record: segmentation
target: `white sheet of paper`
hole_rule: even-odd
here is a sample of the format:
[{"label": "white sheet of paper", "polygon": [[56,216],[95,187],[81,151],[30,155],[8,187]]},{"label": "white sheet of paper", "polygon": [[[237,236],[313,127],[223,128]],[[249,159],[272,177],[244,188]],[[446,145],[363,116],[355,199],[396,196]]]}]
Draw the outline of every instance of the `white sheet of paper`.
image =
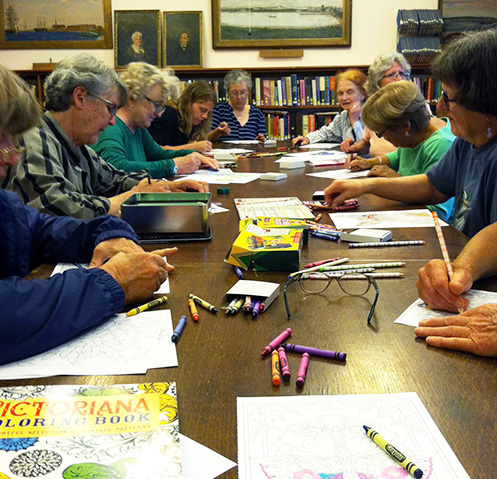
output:
[{"label": "white sheet of paper", "polygon": [[237,144],[250,144],[257,145],[260,143],[262,143],[257,140],[231,140],[223,141],[222,139],[218,140],[224,142],[222,143]]},{"label": "white sheet of paper", "polygon": [[314,219],[315,215],[313,215],[310,209],[303,205],[301,201],[296,197],[273,197],[269,198],[235,198],[235,204],[240,219],[263,217],[274,217],[296,219]]},{"label": "white sheet of paper", "polygon": [[[350,212],[328,213],[331,219],[337,228],[342,229],[371,228],[380,229],[384,228],[386,229],[395,228],[434,227],[433,219],[430,210],[426,209],[399,210],[387,211],[355,212]],[[440,226],[448,226],[444,221],[440,220]]]},{"label": "white sheet of paper", "polygon": [[115,315],[106,322],[68,342],[39,355],[20,361],[0,366],[0,379],[11,379],[43,377],[58,375],[100,375],[143,374],[150,367],[170,367],[178,365],[175,344],[171,341],[172,329],[171,315],[169,310],[147,311],[127,318],[124,312]]},{"label": "white sheet of paper", "polygon": [[[89,264],[85,263],[58,263],[54,268],[52,272],[51,276],[58,273],[62,273],[67,270],[82,267],[86,269],[88,268]],[[170,292],[169,276],[166,280],[155,293],[158,294],[169,294]],[[167,257],[164,257],[164,260],[167,261]]]},{"label": "white sheet of paper", "polygon": [[228,149],[220,148],[214,148],[207,153],[211,155],[215,153],[229,153],[236,154],[249,153],[253,152],[253,150],[241,148],[226,148]]},{"label": "white sheet of paper", "polygon": [[185,176],[174,181],[192,180],[205,182],[211,184],[245,184],[259,179],[262,173],[236,173],[228,168],[224,168],[217,171],[205,170],[198,170],[193,174]]},{"label": "white sheet of paper", "polygon": [[[428,319],[440,317],[454,316],[456,313],[445,311],[431,309],[418,297],[393,323],[417,327],[422,319]],[[497,303],[497,293],[472,289],[462,295],[469,300],[469,309],[470,309],[490,303]]]},{"label": "white sheet of paper", "polygon": [[237,465],[234,462],[203,445],[180,433],[179,436],[179,441],[182,459],[182,475],[183,479],[213,479],[217,477]]},{"label": "white sheet of paper", "polygon": [[220,205],[212,203],[210,208],[209,211],[210,214],[215,214],[229,211],[229,209],[225,208]]},{"label": "white sheet of paper", "polygon": [[364,177],[368,175],[369,170],[364,170],[353,172],[347,169],[343,168],[341,169],[331,170],[322,172],[314,173],[308,173],[307,176],[311,176],[320,178],[333,179],[351,179],[355,178]]},{"label": "white sheet of paper", "polygon": [[237,398],[238,448],[238,479],[296,478],[308,478],[333,477],[337,474],[343,473],[343,479],[360,478],[406,477],[406,471],[370,439],[366,435],[362,425],[370,426],[404,454],[424,472],[423,478],[440,479],[470,479],[466,472],[416,393],[397,393],[399,394],[315,396]]},{"label": "white sheet of paper", "polygon": [[312,143],[308,144],[299,146],[299,148],[319,149],[326,150],[324,149],[335,148],[339,146],[339,144],[337,143]]}]

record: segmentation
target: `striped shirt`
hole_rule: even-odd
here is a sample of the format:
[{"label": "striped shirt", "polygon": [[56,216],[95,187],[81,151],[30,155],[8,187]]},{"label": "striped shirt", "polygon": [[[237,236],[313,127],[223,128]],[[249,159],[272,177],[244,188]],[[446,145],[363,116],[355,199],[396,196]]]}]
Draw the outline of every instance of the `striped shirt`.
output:
[{"label": "striped shirt", "polygon": [[218,141],[239,140],[255,140],[258,134],[267,135],[266,127],[263,114],[259,109],[250,104],[249,118],[246,124],[242,126],[234,114],[232,108],[228,102],[224,101],[219,103],[214,107],[212,117],[212,124],[211,129],[213,130],[217,128],[221,122],[226,122],[229,126],[231,130],[230,135],[222,136]]},{"label": "striped shirt", "polygon": [[341,113],[337,114],[330,125],[325,126],[314,132],[310,132],[305,136],[309,139],[310,143],[327,142],[341,142],[349,137],[355,141],[363,139],[364,127],[360,120],[356,121],[352,127],[350,123],[348,111],[344,110]]},{"label": "striped shirt", "polygon": [[109,198],[128,191],[147,175],[143,172],[128,174],[115,168],[97,155],[93,150],[86,146],[75,147],[69,138],[50,112],[46,112],[43,116],[40,126],[32,128],[23,134],[21,143],[26,149],[16,165],[9,169],[3,187],[17,194],[25,204],[32,206],[45,213],[55,216],[70,216],[82,219],[88,219],[108,213],[110,206]]}]

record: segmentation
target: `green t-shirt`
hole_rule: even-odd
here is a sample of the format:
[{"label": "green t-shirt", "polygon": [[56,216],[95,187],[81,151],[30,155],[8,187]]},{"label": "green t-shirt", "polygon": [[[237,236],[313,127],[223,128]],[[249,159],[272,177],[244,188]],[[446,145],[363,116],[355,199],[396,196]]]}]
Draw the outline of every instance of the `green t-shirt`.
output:
[{"label": "green t-shirt", "polygon": [[101,133],[97,142],[92,148],[103,158],[117,168],[129,172],[134,172],[149,169],[150,173],[153,178],[161,178],[173,175],[176,171],[175,164],[173,158],[187,155],[193,152],[193,150],[163,150],[153,139],[149,132],[145,129],[137,129],[133,134],[122,120],[116,117],[116,124],[108,127],[105,131]]}]

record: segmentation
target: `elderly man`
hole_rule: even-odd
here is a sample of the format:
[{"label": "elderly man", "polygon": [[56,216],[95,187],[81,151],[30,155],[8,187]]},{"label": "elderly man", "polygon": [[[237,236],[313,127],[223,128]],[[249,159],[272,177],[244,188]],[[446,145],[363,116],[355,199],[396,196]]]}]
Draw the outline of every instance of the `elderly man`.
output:
[{"label": "elderly man", "polygon": [[109,125],[115,125],[115,115],[118,108],[126,104],[127,90],[115,71],[91,55],[79,54],[61,61],[46,80],[45,91],[47,112],[43,115],[41,124],[24,133],[21,144],[26,150],[19,163],[9,171],[3,186],[19,195],[25,203],[51,215],[64,215],[87,219],[106,214],[119,215],[122,203],[133,194],[140,192],[157,192],[194,190],[206,191],[207,185],[195,182],[181,182],[147,181],[145,172],[128,174],[113,167],[102,159],[86,145],[95,143],[99,135]]}]

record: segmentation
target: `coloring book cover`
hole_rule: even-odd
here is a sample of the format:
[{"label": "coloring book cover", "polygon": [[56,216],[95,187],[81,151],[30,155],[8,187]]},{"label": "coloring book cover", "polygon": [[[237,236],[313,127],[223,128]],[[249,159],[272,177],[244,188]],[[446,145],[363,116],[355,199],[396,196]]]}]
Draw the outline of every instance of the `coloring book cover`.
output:
[{"label": "coloring book cover", "polygon": [[0,388],[0,479],[38,478],[51,479],[181,479],[182,473],[179,440],[179,431],[176,387],[174,382],[119,385],[90,385],[33,386]]}]

